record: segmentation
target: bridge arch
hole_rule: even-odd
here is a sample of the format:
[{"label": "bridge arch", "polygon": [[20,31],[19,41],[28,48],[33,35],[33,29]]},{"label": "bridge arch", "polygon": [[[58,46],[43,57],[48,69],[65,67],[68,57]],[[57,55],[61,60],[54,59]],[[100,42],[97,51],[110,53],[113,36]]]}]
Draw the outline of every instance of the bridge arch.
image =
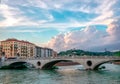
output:
[{"label": "bridge arch", "polygon": [[52,67],[56,64],[60,62],[74,62],[71,60],[53,60],[55,61],[51,61],[43,65],[41,69],[52,69]]},{"label": "bridge arch", "polygon": [[99,63],[96,64],[93,68],[93,70],[98,70],[100,65],[111,62],[116,62],[120,61],[120,60],[111,60],[107,61],[103,61]]},{"label": "bridge arch", "polygon": [[35,67],[34,64],[28,63],[30,62],[22,61],[16,61],[18,62],[14,62],[8,65],[9,67],[10,68],[15,69],[26,68],[30,68]]}]

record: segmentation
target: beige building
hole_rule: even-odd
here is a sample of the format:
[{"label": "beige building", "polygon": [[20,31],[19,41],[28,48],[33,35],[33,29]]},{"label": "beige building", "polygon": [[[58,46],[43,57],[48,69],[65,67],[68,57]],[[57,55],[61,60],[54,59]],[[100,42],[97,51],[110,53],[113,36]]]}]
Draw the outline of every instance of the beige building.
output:
[{"label": "beige building", "polygon": [[6,39],[8,40],[1,41],[1,45],[2,53],[4,52],[6,57],[8,58],[12,57],[16,57],[19,56],[21,58],[31,58],[35,56],[35,44],[31,43],[27,41],[20,40],[14,39]]},{"label": "beige building", "polygon": [[57,57],[57,52],[56,51],[52,51],[52,55],[53,57]]}]

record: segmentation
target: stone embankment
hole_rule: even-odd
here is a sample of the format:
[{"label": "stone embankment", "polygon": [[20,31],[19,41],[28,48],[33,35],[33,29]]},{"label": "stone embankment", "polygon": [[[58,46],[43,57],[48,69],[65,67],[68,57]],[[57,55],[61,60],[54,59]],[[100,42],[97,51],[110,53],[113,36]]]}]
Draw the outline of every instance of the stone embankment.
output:
[{"label": "stone embankment", "polygon": [[120,62],[114,62],[114,64],[120,65]]},{"label": "stone embankment", "polygon": [[75,62],[60,62],[54,65],[57,66],[66,66],[77,65],[81,65],[79,63]]}]

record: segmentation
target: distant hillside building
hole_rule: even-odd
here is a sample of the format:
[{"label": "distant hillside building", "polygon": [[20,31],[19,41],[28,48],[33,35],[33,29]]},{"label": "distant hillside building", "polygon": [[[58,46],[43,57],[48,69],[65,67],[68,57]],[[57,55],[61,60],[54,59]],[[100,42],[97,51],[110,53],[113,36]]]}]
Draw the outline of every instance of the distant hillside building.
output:
[{"label": "distant hillside building", "polygon": [[6,57],[8,58],[11,57],[15,57],[19,56],[21,58],[30,58],[35,56],[35,44],[31,43],[27,41],[19,40],[12,38],[14,39],[9,39],[2,41],[1,42],[1,46],[2,54],[4,52]]}]

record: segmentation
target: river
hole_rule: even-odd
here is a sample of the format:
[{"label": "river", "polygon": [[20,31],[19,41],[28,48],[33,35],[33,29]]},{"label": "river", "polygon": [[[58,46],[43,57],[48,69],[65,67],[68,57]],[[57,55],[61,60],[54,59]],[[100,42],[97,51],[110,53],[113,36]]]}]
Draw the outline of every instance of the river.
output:
[{"label": "river", "polygon": [[[73,70],[71,66],[70,66],[67,68],[64,67],[59,69],[59,70],[54,71],[46,70],[0,70],[0,84],[120,84],[120,65],[109,64],[105,64],[107,65],[103,65],[107,68],[106,69],[98,71],[90,71],[80,70],[76,68],[76,71],[74,68]],[[78,66],[79,69],[82,66]],[[75,67],[76,66],[72,67],[75,68]]]}]

